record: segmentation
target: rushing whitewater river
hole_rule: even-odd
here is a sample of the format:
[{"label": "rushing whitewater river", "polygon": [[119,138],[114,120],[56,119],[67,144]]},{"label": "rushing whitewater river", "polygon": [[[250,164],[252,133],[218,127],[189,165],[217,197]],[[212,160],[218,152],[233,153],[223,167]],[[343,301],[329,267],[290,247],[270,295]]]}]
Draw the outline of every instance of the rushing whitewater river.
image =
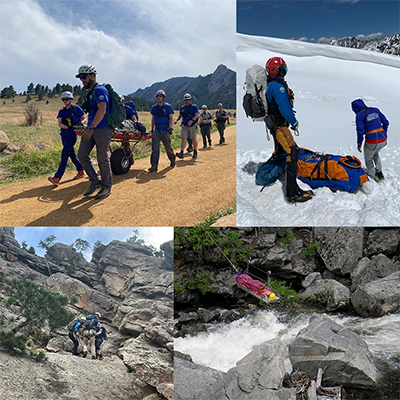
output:
[{"label": "rushing whitewater river", "polygon": [[[296,316],[280,311],[259,311],[229,324],[221,323],[208,325],[208,330],[193,336],[188,335],[183,338],[175,339],[175,350],[191,355],[193,362],[226,372],[236,364],[240,359],[253,350],[255,346],[272,339],[278,337],[287,345],[292,341],[300,330],[308,325],[310,316],[314,310],[303,309]],[[358,334],[366,341],[372,353],[384,367],[387,380],[383,386],[373,393],[357,391],[349,391],[349,398],[357,398],[379,400],[400,400],[399,386],[400,362],[400,314],[387,315],[381,318],[371,319],[337,314],[335,315],[329,314],[329,318]],[[287,371],[292,372],[288,354],[285,363]]]}]

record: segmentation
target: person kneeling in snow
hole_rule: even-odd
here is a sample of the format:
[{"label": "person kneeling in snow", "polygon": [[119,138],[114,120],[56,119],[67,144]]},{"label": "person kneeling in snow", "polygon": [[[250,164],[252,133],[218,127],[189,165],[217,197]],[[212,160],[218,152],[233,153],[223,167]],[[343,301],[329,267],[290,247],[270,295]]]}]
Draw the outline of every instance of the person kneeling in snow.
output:
[{"label": "person kneeling in snow", "polygon": [[288,202],[305,202],[312,198],[313,191],[303,191],[298,185],[296,179],[298,169],[297,165],[299,149],[288,127],[291,125],[291,129],[298,131],[299,123],[295,117],[293,109],[294,97],[293,93],[289,88],[284,78],[287,72],[287,65],[283,59],[279,57],[273,57],[266,62],[266,69],[268,76],[268,87],[266,97],[268,104],[268,113],[272,120],[274,126],[270,129],[274,139],[275,153],[278,154],[286,153],[286,197]]},{"label": "person kneeling in snow", "polygon": [[357,145],[358,152],[362,152],[361,147],[365,134],[364,157],[368,176],[378,182],[382,181],[384,178],[381,161],[379,155],[380,150],[387,144],[387,133],[389,122],[379,109],[367,107],[362,99],[356,99],[351,104],[352,109],[356,115]]}]

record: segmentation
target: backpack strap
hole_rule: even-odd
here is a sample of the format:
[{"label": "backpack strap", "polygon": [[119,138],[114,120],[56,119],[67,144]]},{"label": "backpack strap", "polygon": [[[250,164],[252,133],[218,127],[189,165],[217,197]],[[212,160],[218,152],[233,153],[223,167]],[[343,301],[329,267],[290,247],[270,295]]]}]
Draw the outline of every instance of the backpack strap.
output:
[{"label": "backpack strap", "polygon": [[364,108],[365,110],[363,119],[363,123],[365,126],[366,115],[367,117],[367,112],[369,108],[366,106]]}]

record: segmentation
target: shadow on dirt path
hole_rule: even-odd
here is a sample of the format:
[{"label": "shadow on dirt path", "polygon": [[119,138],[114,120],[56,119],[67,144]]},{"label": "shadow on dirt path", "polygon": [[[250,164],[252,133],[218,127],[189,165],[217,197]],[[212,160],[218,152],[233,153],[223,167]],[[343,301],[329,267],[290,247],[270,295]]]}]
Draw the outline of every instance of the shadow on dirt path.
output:
[{"label": "shadow on dirt path", "polygon": [[[82,195],[90,183],[86,177],[78,181],[71,180],[75,172],[66,173],[59,187],[51,186],[46,177],[0,186],[0,218],[1,226],[191,226],[202,221],[212,213],[233,206],[236,201],[236,125],[226,128],[226,143],[205,149],[199,148],[197,160],[192,159],[191,154],[186,153],[184,159],[177,159],[175,168],[169,167],[169,161],[165,153],[161,154],[158,172],[149,173],[150,162],[149,158],[137,160],[126,175],[113,176],[112,193],[107,199],[97,200],[92,197],[86,198]],[[214,143],[218,143],[218,133],[213,133],[212,138]]]}]

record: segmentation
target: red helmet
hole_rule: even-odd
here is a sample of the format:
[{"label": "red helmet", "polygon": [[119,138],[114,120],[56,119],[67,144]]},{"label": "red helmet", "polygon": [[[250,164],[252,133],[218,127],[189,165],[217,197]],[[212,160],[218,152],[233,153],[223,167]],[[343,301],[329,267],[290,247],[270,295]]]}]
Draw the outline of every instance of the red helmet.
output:
[{"label": "red helmet", "polygon": [[268,75],[272,77],[276,77],[278,76],[283,77],[286,75],[287,71],[287,65],[285,61],[282,58],[278,57],[273,57],[268,60],[266,64],[266,68]]}]

